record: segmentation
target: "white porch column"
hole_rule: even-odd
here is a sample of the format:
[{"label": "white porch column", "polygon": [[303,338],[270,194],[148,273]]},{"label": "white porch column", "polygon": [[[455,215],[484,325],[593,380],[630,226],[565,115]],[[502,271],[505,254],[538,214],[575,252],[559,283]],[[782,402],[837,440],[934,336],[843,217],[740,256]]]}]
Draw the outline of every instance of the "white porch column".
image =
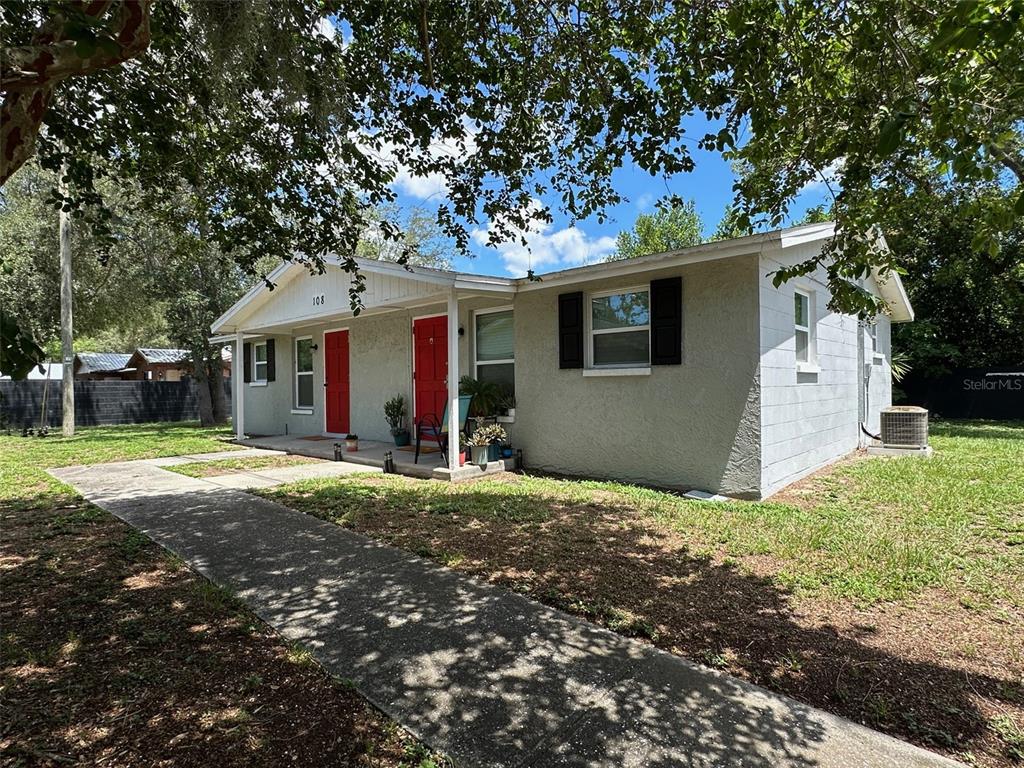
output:
[{"label": "white porch column", "polygon": [[237,329],[232,364],[232,379],[234,383],[233,408],[233,415],[236,434],[236,439],[241,440],[245,438],[244,423],[244,413],[245,367],[243,332]]},{"label": "white porch column", "polygon": [[449,467],[453,470],[458,467],[460,437],[459,432],[462,425],[459,420],[459,340],[458,332],[459,326],[457,291],[454,285],[450,288],[447,304],[448,369],[448,422],[449,440],[448,453]]}]

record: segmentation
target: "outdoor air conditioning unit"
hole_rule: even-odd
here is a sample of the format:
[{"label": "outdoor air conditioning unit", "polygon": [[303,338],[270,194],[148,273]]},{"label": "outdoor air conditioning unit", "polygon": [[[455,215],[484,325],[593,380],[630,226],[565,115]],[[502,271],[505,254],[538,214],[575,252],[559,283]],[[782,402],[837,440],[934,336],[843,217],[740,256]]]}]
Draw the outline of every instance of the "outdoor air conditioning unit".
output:
[{"label": "outdoor air conditioning unit", "polygon": [[880,415],[881,441],[884,448],[908,449],[920,451],[928,449],[928,413],[927,409],[915,406],[895,406],[882,409]]}]

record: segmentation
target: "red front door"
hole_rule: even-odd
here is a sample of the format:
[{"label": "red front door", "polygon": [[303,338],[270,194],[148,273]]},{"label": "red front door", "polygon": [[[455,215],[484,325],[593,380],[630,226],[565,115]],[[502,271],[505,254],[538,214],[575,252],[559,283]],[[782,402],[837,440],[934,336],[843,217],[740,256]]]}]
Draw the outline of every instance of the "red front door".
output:
[{"label": "red front door", "polygon": [[349,335],[347,330],[325,333],[325,349],[326,417],[326,431],[332,433],[348,433],[350,429],[349,413],[350,407],[349,350]]},{"label": "red front door", "polygon": [[442,420],[447,394],[447,316],[414,319],[413,331],[414,337],[414,375],[415,417],[417,421],[427,414],[433,414],[438,420]]}]

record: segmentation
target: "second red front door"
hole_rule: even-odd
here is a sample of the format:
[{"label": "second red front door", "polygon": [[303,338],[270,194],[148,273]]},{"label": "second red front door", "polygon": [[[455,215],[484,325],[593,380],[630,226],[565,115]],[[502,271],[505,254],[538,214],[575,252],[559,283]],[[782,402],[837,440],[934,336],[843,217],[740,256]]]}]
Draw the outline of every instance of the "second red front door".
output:
[{"label": "second red front door", "polygon": [[439,316],[416,319],[413,324],[414,344],[414,372],[415,416],[417,422],[425,415],[432,414],[440,421],[443,417],[444,408],[447,395],[447,373],[448,367],[447,346],[447,316]]},{"label": "second red front door", "polygon": [[349,335],[347,330],[324,333],[325,353],[325,397],[326,431],[330,433],[348,433],[350,429]]}]

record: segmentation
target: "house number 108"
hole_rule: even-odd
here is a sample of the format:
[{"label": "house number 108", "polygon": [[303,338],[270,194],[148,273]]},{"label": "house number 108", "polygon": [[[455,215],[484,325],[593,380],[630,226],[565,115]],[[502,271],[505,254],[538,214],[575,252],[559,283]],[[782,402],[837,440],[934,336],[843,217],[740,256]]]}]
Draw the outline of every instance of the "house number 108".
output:
[{"label": "house number 108", "polygon": [[322,295],[315,295],[312,300],[313,306],[320,306],[325,304],[326,300],[325,295],[321,294]]}]

